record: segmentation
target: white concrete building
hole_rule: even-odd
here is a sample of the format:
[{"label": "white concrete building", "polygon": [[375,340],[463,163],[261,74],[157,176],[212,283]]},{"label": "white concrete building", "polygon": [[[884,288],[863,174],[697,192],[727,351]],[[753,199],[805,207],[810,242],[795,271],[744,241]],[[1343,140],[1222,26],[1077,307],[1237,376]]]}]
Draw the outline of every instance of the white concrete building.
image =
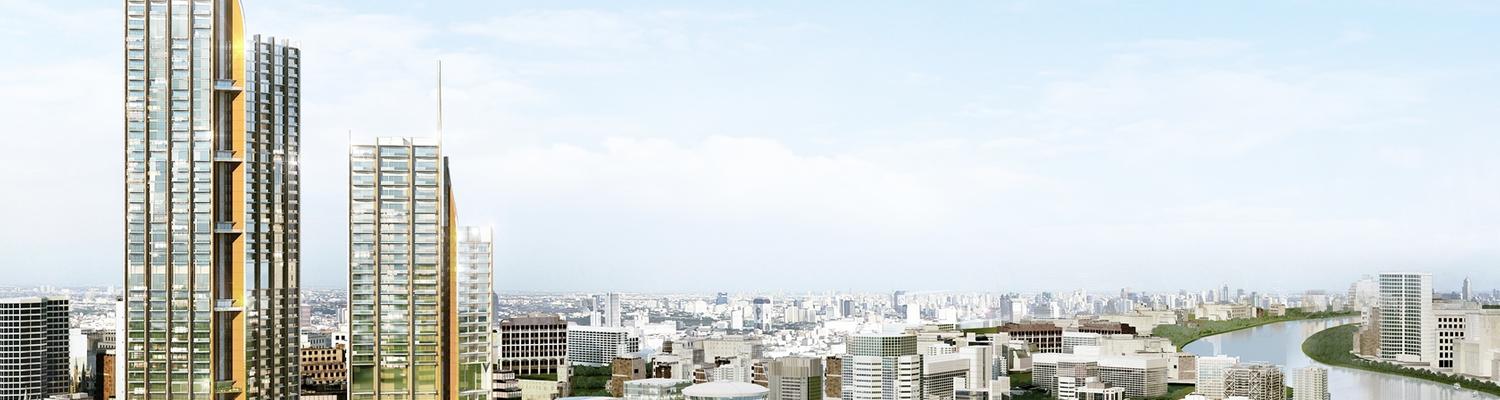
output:
[{"label": "white concrete building", "polygon": [[1212,400],[1224,399],[1227,394],[1226,377],[1228,369],[1238,365],[1239,361],[1238,357],[1220,356],[1200,357],[1197,361],[1197,370],[1198,374],[1195,393]]},{"label": "white concrete building", "polygon": [[605,366],[609,365],[615,357],[640,351],[639,336],[629,328],[569,325],[567,333],[567,346],[568,360],[572,365]]},{"label": "white concrete building", "polygon": [[1432,301],[1432,275],[1427,273],[1383,273],[1379,275],[1380,295],[1380,358],[1407,364],[1429,366],[1437,361],[1437,324]]},{"label": "white concrete building", "polygon": [[843,400],[918,400],[923,398],[922,383],[923,356],[918,354],[915,334],[856,334],[849,336],[846,345],[846,353],[842,358],[842,386]]},{"label": "white concrete building", "polygon": [[1328,369],[1314,366],[1293,370],[1293,400],[1330,400],[1330,394],[1328,390]]},{"label": "white concrete building", "polygon": [[710,382],[706,383],[693,385],[682,390],[683,394],[687,400],[766,400],[770,391],[766,387],[742,382]]}]

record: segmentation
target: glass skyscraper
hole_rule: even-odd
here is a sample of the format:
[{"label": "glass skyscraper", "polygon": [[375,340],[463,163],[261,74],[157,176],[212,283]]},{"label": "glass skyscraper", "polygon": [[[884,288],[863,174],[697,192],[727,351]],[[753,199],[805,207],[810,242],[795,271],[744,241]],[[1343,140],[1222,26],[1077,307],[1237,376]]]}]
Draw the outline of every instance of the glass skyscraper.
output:
[{"label": "glass skyscraper", "polygon": [[125,399],[294,399],[298,397],[299,209],[299,50],[284,43],[245,35],[239,0],[125,0],[125,279],[124,326],[121,342]]},{"label": "glass skyscraper", "polygon": [[350,399],[439,400],[456,398],[460,392],[457,288],[455,215],[445,159],[441,156],[439,140],[419,138],[379,138],[373,142],[350,145],[349,263],[350,323]]}]

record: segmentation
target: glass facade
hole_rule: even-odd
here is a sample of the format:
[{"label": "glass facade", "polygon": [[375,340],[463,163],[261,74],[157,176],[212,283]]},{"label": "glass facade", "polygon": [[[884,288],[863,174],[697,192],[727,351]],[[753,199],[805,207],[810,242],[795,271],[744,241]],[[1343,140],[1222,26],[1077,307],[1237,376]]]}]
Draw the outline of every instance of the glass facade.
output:
[{"label": "glass facade", "polygon": [[350,399],[433,400],[450,398],[456,387],[457,364],[451,357],[457,344],[454,307],[454,281],[451,199],[443,160],[436,140],[401,138],[381,138],[372,144],[352,144],[350,155],[349,257],[350,329]]},{"label": "glass facade", "polygon": [[125,170],[126,174],[125,326],[122,344],[126,399],[297,398],[298,208],[299,50],[256,37],[249,44],[242,30],[238,0],[127,0],[125,55]]},{"label": "glass facade", "polygon": [[459,382],[460,398],[468,400],[490,400],[491,393],[487,387],[489,368],[493,364],[491,339],[493,306],[492,301],[492,264],[493,233],[489,228],[473,227],[463,227],[458,230],[457,250],[459,343]]}]

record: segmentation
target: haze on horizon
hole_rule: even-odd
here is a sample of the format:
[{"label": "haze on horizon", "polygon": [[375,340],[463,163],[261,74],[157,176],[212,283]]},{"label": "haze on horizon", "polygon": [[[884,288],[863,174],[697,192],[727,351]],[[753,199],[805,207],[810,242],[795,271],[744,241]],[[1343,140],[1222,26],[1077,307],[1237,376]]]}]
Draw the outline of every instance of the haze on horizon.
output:
[{"label": "haze on horizon", "polygon": [[[1127,2],[979,2],[947,5],[762,2],[756,4],[649,2],[613,3],[480,1],[246,0],[251,32],[292,39],[303,50],[303,282],[306,287],[342,286],[346,275],[346,156],[349,136],[431,136],[435,125],[434,62],[445,62],[445,152],[451,158],[460,222],[495,227],[497,290],[682,292],[931,289],[1025,291],[1073,288],[1167,290],[1230,286],[1264,290],[1342,289],[1359,276],[1393,269],[1433,272],[1438,290],[1453,290],[1466,275],[1482,290],[1500,286],[1500,136],[1492,115],[1500,106],[1499,4],[1481,2],[1341,4],[1331,2],[1179,3],[1168,10]],[[116,1],[75,2],[0,0],[0,117],[6,122],[0,203],[0,285],[120,285],[123,275],[121,8]]]}]

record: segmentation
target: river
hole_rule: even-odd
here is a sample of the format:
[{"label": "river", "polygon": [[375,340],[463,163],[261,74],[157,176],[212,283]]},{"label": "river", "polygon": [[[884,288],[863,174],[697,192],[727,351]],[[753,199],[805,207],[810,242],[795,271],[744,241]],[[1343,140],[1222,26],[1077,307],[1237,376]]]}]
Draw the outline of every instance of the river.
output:
[{"label": "river", "polygon": [[[1321,330],[1351,322],[1347,319],[1332,319],[1283,322],[1208,337],[1189,344],[1184,350],[1203,356],[1221,354],[1239,357],[1241,362],[1262,361],[1287,367],[1286,382],[1290,387],[1292,381],[1291,369],[1317,364],[1301,351],[1301,345],[1306,338]],[[1493,400],[1499,397],[1422,380],[1340,367],[1329,367],[1329,390],[1334,400],[1469,400],[1474,399]]]}]

